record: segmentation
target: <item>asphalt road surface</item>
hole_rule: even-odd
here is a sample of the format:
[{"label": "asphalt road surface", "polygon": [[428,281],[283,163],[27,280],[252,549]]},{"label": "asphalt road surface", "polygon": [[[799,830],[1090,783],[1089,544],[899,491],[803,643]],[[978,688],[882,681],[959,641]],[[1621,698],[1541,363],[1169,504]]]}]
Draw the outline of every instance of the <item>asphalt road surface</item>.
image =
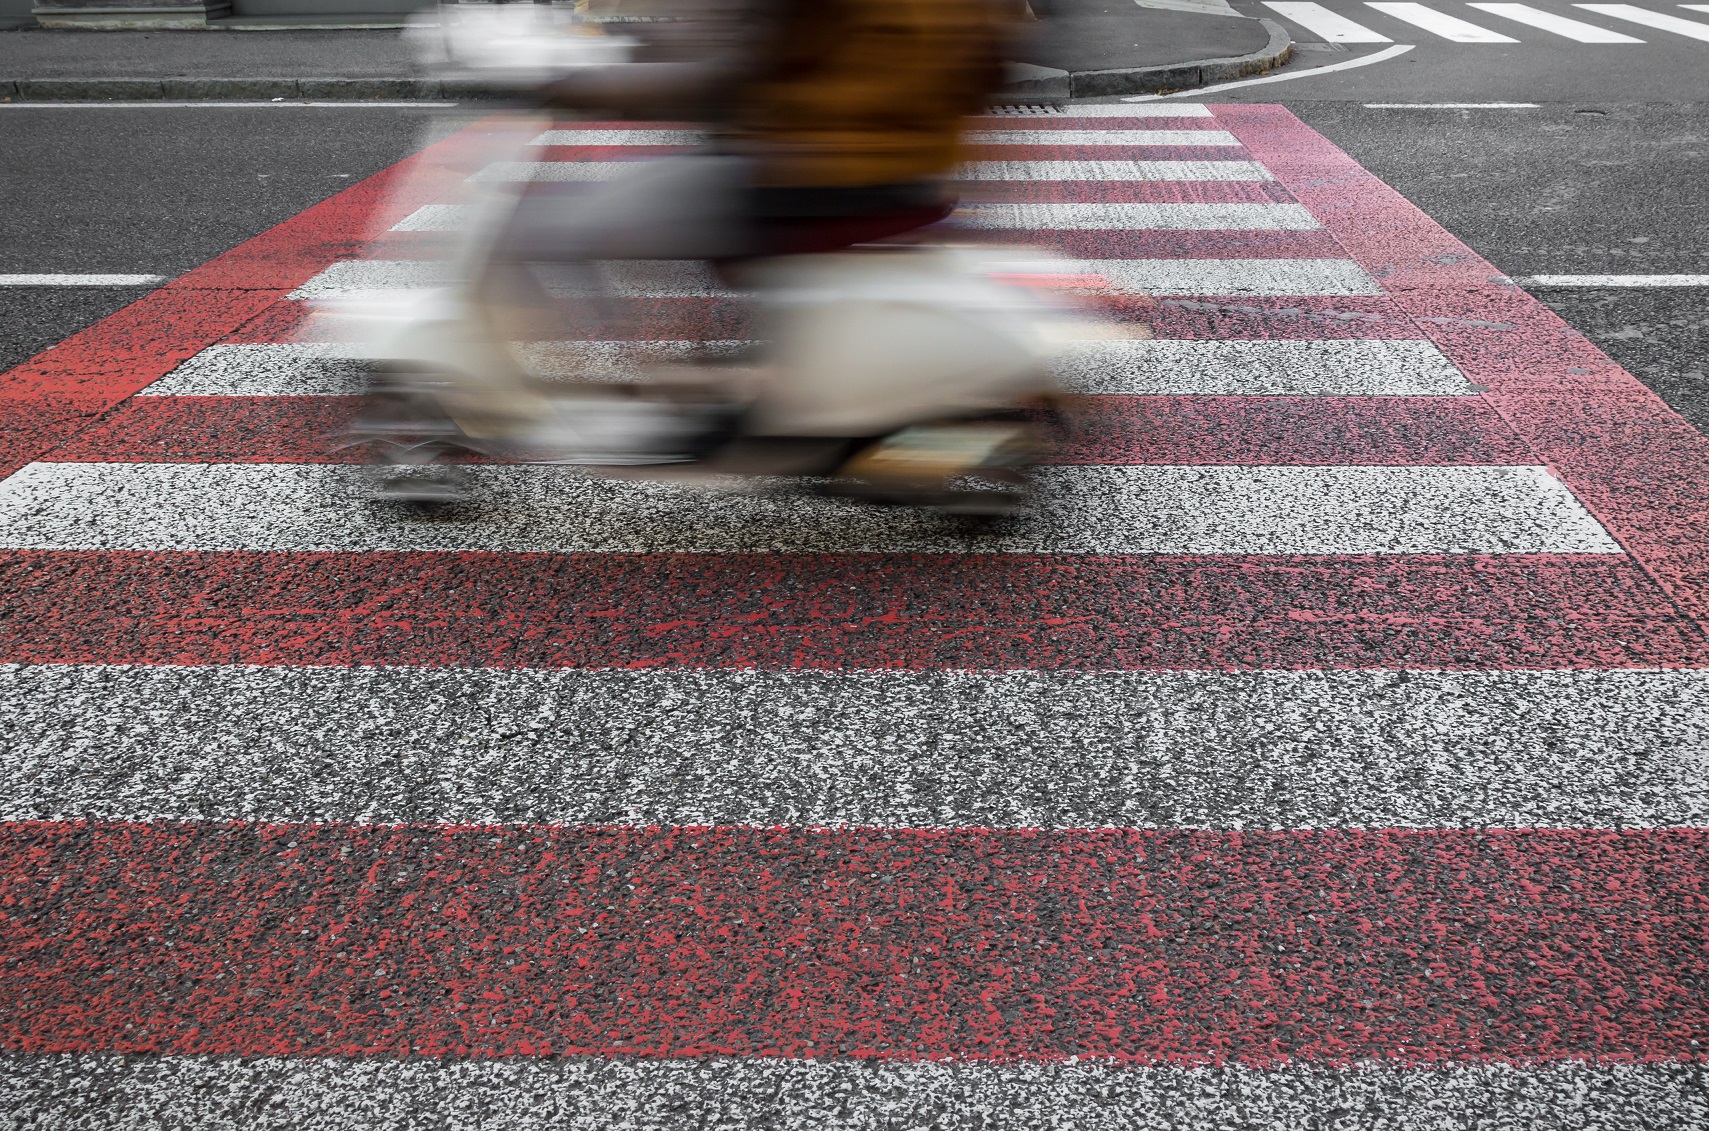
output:
[{"label": "asphalt road surface", "polygon": [[[930,516],[800,496],[588,479],[559,466],[473,466],[482,503],[437,517],[363,503],[358,452],[325,443],[362,388],[340,340],[300,341],[305,300],[419,282],[418,239],[466,196],[465,171],[438,166],[387,194],[361,179],[420,145],[431,110],[0,108],[9,171],[0,274],[163,274],[159,290],[16,289],[3,321],[13,370],[0,421],[0,1116],[19,1126],[941,1128],[1679,1128],[1709,1124],[1709,835],[1709,441],[1644,386],[1702,426],[1702,289],[1525,289],[1531,275],[1703,273],[1703,144],[1692,105],[1650,100],[1667,47],[1569,102],[1515,95],[1510,65],[1450,43],[1434,81],[1387,63],[1213,95],[988,121],[976,172],[991,197],[979,223],[1047,244],[1105,279],[1098,307],[1121,331],[1081,344],[1059,364],[1086,422],[1050,456],[1027,521],[981,534]],[[618,366],[734,335],[740,312],[703,278],[628,276],[642,328],[596,351]],[[657,134],[563,124],[527,173],[571,181]],[[1526,101],[1524,109],[1390,109],[1368,103]]]}]

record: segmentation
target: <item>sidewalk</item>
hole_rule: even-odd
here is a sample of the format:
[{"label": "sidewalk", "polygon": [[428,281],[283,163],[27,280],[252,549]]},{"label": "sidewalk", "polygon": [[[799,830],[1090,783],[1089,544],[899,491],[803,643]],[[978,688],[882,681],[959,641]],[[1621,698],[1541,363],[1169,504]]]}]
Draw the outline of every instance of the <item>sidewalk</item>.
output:
[{"label": "sidewalk", "polygon": [[[316,98],[321,99],[428,98],[466,96],[480,92],[417,77],[398,33],[392,30],[306,29],[240,33],[209,31],[119,31],[103,32],[20,30],[0,33],[0,101],[43,100]],[[1183,89],[1252,74],[1280,64],[1292,48],[1285,31],[1267,21],[1179,9],[1217,6],[1221,0],[1156,0],[1169,8],[1143,8],[1129,0],[1051,0],[1034,5],[1049,15],[1021,51],[1012,95],[1046,101]]]}]

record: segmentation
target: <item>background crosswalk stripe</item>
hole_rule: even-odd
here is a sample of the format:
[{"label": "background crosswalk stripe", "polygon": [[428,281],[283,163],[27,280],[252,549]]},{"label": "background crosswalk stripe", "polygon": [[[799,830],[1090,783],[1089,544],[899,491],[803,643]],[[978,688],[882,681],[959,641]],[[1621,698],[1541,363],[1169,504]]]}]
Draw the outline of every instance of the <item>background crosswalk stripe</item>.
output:
[{"label": "background crosswalk stripe", "polygon": [[960,171],[964,178],[977,181],[1081,181],[1092,182],[1115,181],[1273,181],[1272,175],[1257,162],[1235,160],[1193,161],[1148,160],[1144,161],[1104,161],[1012,160],[971,162]]},{"label": "background crosswalk stripe", "polygon": [[1308,211],[1297,204],[1189,203],[1017,203],[988,202],[969,205],[958,216],[959,222],[975,227],[1025,230],[1038,229],[1133,230],[1316,230],[1322,227]]},{"label": "background crosswalk stripe", "polygon": [[0,1040],[10,1052],[461,1057],[774,1055],[827,1059],[1057,1061],[1074,1055],[1139,1065],[1499,1062],[1540,1065],[1614,1054],[1640,1062],[1696,1060],[1692,1043],[1709,1024],[1698,917],[1690,913],[1709,830],[1185,831],[470,827],[74,822],[0,824],[0,891],[5,897],[12,992],[0,1001]]},{"label": "background crosswalk stripe", "polygon": [[1643,43],[1640,39],[1571,19],[1521,3],[1469,3],[1470,7],[1563,36],[1576,42],[1605,44],[1620,43]]},{"label": "background crosswalk stripe", "polygon": [[1699,40],[1709,42],[1709,25],[1627,4],[1577,3],[1575,7],[1588,11]]},{"label": "background crosswalk stripe", "polygon": [[1414,25],[1452,42],[1474,44],[1518,43],[1515,39],[1486,29],[1438,11],[1420,3],[1373,0],[1367,6],[1392,17]]},{"label": "background crosswalk stripe", "polygon": [[[1352,260],[1341,258],[1229,258],[1213,259],[1168,258],[1090,259],[1064,263],[1063,270],[1097,276],[1115,293],[1162,295],[1259,295],[1304,296],[1376,295],[1382,292],[1369,275]],[[318,299],[376,290],[423,288],[447,285],[455,279],[453,264],[431,260],[345,260],[329,266],[290,294],[293,299]],[[699,263],[669,261],[608,264],[602,272],[611,292],[622,297],[709,297],[733,294],[714,278],[709,268]]]},{"label": "background crosswalk stripe", "polygon": [[1693,754],[1709,741],[1709,672],[1694,671],[1568,672],[1006,672],[623,671],[213,666],[0,665],[0,692],[12,706],[0,766],[14,784],[0,801],[4,820],[112,819],[356,823],[1134,828],[1630,828],[1709,825],[1709,795]]},{"label": "background crosswalk stripe", "polygon": [[[1195,340],[1143,339],[1088,341],[1068,346],[1056,369],[1071,391],[1098,394],[1162,395],[1167,394],[1439,396],[1473,393],[1473,388],[1432,343],[1420,340],[1326,339]],[[347,396],[363,392],[364,366],[349,357],[350,347],[327,343],[221,344],[204,350],[140,392],[142,396]],[[700,352],[725,357],[747,344],[736,341],[532,342],[519,351],[535,371],[551,377],[590,373],[617,379],[646,363],[686,359]]]},{"label": "background crosswalk stripe", "polygon": [[966,141],[971,145],[1012,146],[1159,146],[1236,147],[1240,144],[1227,131],[1210,129],[1190,130],[1017,130],[1002,131],[978,130],[967,133]]},{"label": "background crosswalk stripe", "polygon": [[1022,529],[992,537],[959,532],[937,516],[770,493],[728,494],[717,488],[587,478],[568,468],[478,465],[467,470],[490,502],[463,522],[437,524],[366,507],[359,468],[337,465],[36,463],[0,483],[0,546],[22,549],[349,551],[385,550],[586,553],[822,552],[1132,554],[1619,553],[1619,547],[1553,476],[1540,467],[1067,466],[1039,469],[1035,511]]},{"label": "background crosswalk stripe", "polygon": [[551,129],[543,132],[532,139],[532,145],[581,146],[691,146],[705,141],[705,135],[697,130],[661,130],[627,129],[604,130],[590,129]]},{"label": "background crosswalk stripe", "polygon": [[1264,6],[1302,26],[1330,43],[1392,43],[1390,38],[1358,24],[1318,3],[1304,2],[1270,2],[1266,0]]},{"label": "background crosswalk stripe", "polygon": [[[1358,1112],[1373,1125],[1398,1131],[1439,1131],[1444,1112],[1471,1113],[1494,1128],[1534,1124],[1541,1113],[1594,1112],[1599,1126],[1613,1128],[1709,1126],[1709,1073],[1699,1064],[1572,1063],[1521,1066],[1462,1061],[1423,1066],[1363,1063],[1333,1070],[1297,1065],[1140,1067],[1097,1060],[1045,1063],[795,1059],[778,1057],[434,1059],[79,1055],[0,1058],[0,1087],[43,1125],[118,1131],[144,1111],[162,1126],[221,1127],[239,1109],[251,1131],[335,1131],[372,1124],[378,1110],[411,1127],[655,1126],[660,1112],[718,1111],[724,1126],[870,1131],[891,1127],[973,1127],[949,1114],[1003,1112],[1002,1126],[1043,1131],[1135,1131],[1200,1125],[1209,1113],[1238,1112],[1239,1121],[1262,1127],[1311,1127],[1330,1111]],[[837,1096],[847,1107],[828,1113],[826,1096]],[[89,1085],[70,1089],[67,1078]]]}]

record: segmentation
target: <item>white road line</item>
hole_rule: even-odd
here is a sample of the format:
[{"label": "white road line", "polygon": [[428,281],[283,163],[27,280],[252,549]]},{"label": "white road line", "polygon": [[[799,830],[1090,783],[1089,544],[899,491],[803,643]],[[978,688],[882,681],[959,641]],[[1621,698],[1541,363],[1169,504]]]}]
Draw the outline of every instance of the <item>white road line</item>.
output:
[{"label": "white road line", "polygon": [[423,231],[428,232],[461,230],[471,221],[476,211],[475,206],[463,205],[426,205],[416,210],[391,227],[390,231],[409,232]]},{"label": "white road line", "polygon": [[[1068,392],[1098,395],[1329,395],[1412,396],[1470,395],[1477,390],[1432,343],[1416,340],[1157,340],[1086,341],[1067,347],[1053,366]],[[232,344],[211,346],[138,393],[143,396],[316,396],[361,394],[365,386],[365,368],[345,345],[294,343],[286,344]],[[742,341],[565,342],[521,343],[515,348],[529,369],[544,377],[630,381],[640,379],[645,364],[685,360],[694,355],[730,356],[750,344]]]},{"label": "white road line", "polygon": [[146,274],[0,274],[0,286],[27,287],[137,286],[154,285],[165,281],[166,276]]},{"label": "white road line", "polygon": [[1562,483],[1540,466],[1059,466],[1038,469],[1032,512],[1014,531],[985,537],[949,526],[938,516],[903,510],[881,510],[788,492],[771,493],[747,482],[697,486],[587,478],[570,468],[490,465],[467,469],[485,504],[456,524],[376,511],[364,501],[363,468],[346,465],[34,463],[0,482],[0,547],[37,550],[468,551],[577,553],[858,552],[1112,554],[1308,554],[1621,553],[1619,547]]},{"label": "white road line", "polygon": [[1662,287],[1709,287],[1709,275],[1678,274],[1674,275],[1539,275],[1514,278],[1514,282],[1521,286],[1554,287],[1598,287],[1621,288]]},{"label": "white road line", "polygon": [[1071,391],[1093,394],[1158,395],[1468,395],[1476,389],[1433,344],[1424,341],[1340,340],[1188,340],[1160,339],[1088,342],[1073,345],[1056,364],[1058,374]]},{"label": "white road line", "polygon": [[1194,103],[1178,103],[1166,108],[1138,110],[1118,104],[1093,104],[1066,107],[1060,114],[1050,117],[1077,118],[1211,118],[1215,115],[1206,105]]},{"label": "white road line", "polygon": [[1601,15],[1620,19],[1694,39],[1709,42],[1709,25],[1627,4],[1577,3],[1575,7]]},{"label": "white road line", "polygon": [[1273,175],[1259,162],[1234,160],[1218,161],[990,161],[969,163],[961,168],[958,176],[971,181],[1110,181],[1114,182],[1177,181],[1259,182],[1275,180]]},{"label": "white road line", "polygon": [[1469,7],[1541,29],[1582,43],[1605,44],[1637,44],[1645,41],[1630,36],[1571,19],[1521,3],[1480,3],[1469,3]]},{"label": "white road line", "polygon": [[1449,110],[1526,109],[1540,108],[1540,104],[1532,103],[1517,103],[1494,102],[1490,103],[1370,103],[1362,104],[1363,108],[1384,109],[1421,109],[1434,110],[1445,109]]},{"label": "white road line", "polygon": [[511,670],[487,668],[1,665],[0,820],[193,820],[342,823],[1089,828],[1564,828],[1703,827],[1709,817],[1709,671],[920,672]]},{"label": "white road line", "polygon": [[1356,23],[1318,3],[1300,2],[1270,2],[1266,0],[1264,6],[1321,37],[1323,41],[1331,43],[1392,43],[1390,38]]},{"label": "white road line", "polygon": [[1237,147],[1241,143],[1228,131],[1208,130],[1120,130],[970,131],[966,139],[970,144],[994,146],[1150,146]]},{"label": "white road line", "polygon": [[1063,268],[1102,276],[1116,293],[1163,295],[1349,296],[1382,294],[1376,282],[1352,259],[1111,259],[1072,261]]},{"label": "white road line", "polygon": [[1519,41],[1440,12],[1419,3],[1370,0],[1367,6],[1392,17],[1420,28],[1453,42],[1472,44],[1511,44]]},{"label": "white road line", "polygon": [[699,131],[645,130],[585,130],[577,129],[559,130],[546,130],[531,140],[533,145],[552,146],[689,146],[701,144],[705,139],[705,134]]},{"label": "white road line", "polygon": [[[1414,45],[1395,45],[1365,56],[1326,66],[1280,74],[1234,81],[1195,89],[1192,93],[1197,96],[1225,90],[1319,76],[1330,73],[1363,67],[1390,60],[1414,49]],[[1129,97],[1123,100],[1129,103],[1153,101],[1177,97],[1169,94],[1154,94]]]},{"label": "white road line", "polygon": [[1690,10],[1701,12],[1709,13],[1709,4],[1681,4],[1680,7]]},{"label": "white road line", "polygon": [[[1354,260],[1337,258],[1173,259],[1154,258],[1068,261],[1063,270],[1102,276],[1115,293],[1167,295],[1218,295],[1337,296],[1381,294],[1380,288]],[[335,262],[291,293],[292,299],[319,299],[360,292],[445,286],[455,280],[454,266],[440,260],[351,260]],[[730,295],[703,264],[671,261],[604,264],[608,292],[622,297],[700,297]]]},{"label": "white road line", "polygon": [[469,177],[469,182],[480,183],[527,182],[588,182],[609,180],[624,170],[637,168],[643,161],[502,161],[489,164]]},{"label": "white road line", "polygon": [[985,203],[968,206],[957,214],[958,221],[972,227],[1029,230],[1312,230],[1322,227],[1309,211],[1299,204],[1187,203]]},{"label": "white road line", "polygon": [[718,1057],[287,1057],[63,1055],[14,1055],[0,1058],[0,1086],[22,1126],[110,1131],[140,1127],[224,1128],[239,1124],[247,1131],[332,1131],[349,1128],[667,1127],[686,1122],[660,1113],[716,1112],[716,1126],[869,1131],[893,1127],[1024,1128],[1033,1131],[1137,1131],[1184,1127],[1329,1127],[1325,1112],[1359,1113],[1359,1125],[1394,1131],[1431,1131],[1470,1123],[1503,1128],[1563,1126],[1562,1113],[1584,1113],[1574,1125],[1603,1130],[1709,1126],[1709,1075],[1700,1064],[1588,1062],[1515,1065],[1456,1060],[1413,1066],[1360,1062],[1343,1067],[1133,1066],[1092,1058],[1012,1063],[973,1059]]}]

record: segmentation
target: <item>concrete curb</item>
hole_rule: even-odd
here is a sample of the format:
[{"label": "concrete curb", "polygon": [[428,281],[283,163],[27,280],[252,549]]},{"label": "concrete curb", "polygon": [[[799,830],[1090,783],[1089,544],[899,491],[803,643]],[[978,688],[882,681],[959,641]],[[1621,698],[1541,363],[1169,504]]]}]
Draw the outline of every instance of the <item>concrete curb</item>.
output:
[{"label": "concrete curb", "polygon": [[1293,55],[1293,42],[1287,30],[1270,19],[1258,19],[1270,35],[1268,43],[1258,51],[1242,56],[1207,59],[1153,67],[1074,72],[1068,73],[1072,98],[1087,98],[1172,92],[1228,81],[1268,71],[1288,61]]},{"label": "concrete curb", "polygon": [[[407,78],[226,78],[185,76],[164,78],[0,79],[0,101],[87,101],[306,100],[329,101],[480,99],[506,97],[506,92],[472,81]],[[1179,91],[1248,76],[1277,67],[1292,57],[1293,43],[1287,31],[1271,20],[1260,19],[1270,36],[1265,48],[1251,54],[1152,67],[1073,72],[1021,63],[1009,64],[1007,83],[997,102],[1011,104],[1058,104],[1072,99]]]}]

